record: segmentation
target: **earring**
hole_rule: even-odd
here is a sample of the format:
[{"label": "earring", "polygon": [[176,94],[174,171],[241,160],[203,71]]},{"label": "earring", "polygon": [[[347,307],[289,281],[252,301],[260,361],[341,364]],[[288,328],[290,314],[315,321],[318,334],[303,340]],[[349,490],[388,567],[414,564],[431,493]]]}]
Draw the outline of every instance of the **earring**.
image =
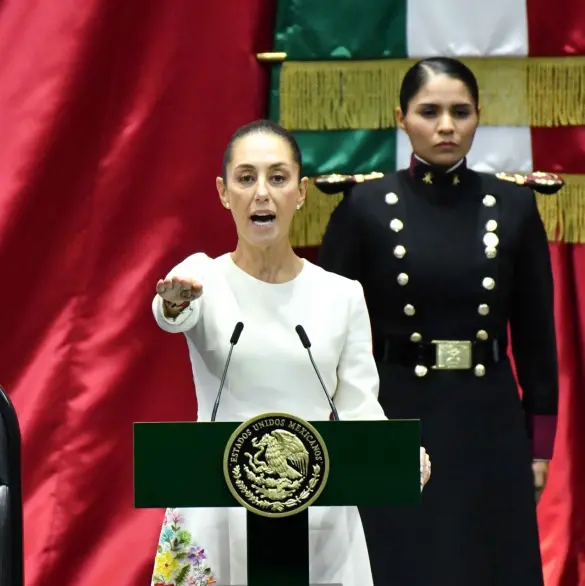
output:
[{"label": "earring", "polygon": [[301,205],[299,204],[297,204],[296,209],[299,210],[301,209]]},{"label": "earring", "polygon": [[228,210],[230,208],[230,204],[228,201],[225,205],[225,206]]}]

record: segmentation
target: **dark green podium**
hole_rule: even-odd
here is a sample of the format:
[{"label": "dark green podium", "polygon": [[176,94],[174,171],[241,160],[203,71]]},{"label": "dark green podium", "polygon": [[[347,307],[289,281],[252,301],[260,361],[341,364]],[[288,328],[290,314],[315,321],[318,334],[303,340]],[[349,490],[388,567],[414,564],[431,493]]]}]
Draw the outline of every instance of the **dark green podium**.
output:
[{"label": "dark green podium", "polygon": [[[418,420],[392,420],[388,421],[328,421],[310,422],[320,434],[327,447],[330,465],[327,483],[314,506],[343,506],[388,507],[417,504],[420,499],[420,432]],[[241,424],[220,422],[183,423],[134,423],[134,486],[135,508],[241,507],[230,491],[224,476],[224,452],[232,434]],[[309,550],[308,509],[288,517],[272,518],[247,511],[248,586],[309,586]],[[164,462],[164,469],[181,471],[180,481],[172,482],[160,472]]]}]

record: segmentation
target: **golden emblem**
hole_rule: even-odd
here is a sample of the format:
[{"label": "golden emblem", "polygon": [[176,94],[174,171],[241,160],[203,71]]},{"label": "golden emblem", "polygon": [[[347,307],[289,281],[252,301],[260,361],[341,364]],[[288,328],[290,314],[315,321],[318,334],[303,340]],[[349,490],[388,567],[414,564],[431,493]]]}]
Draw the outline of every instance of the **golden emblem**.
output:
[{"label": "golden emblem", "polygon": [[460,184],[460,179],[458,175],[456,173],[453,178],[453,185],[456,186]]},{"label": "golden emblem", "polygon": [[518,174],[509,174],[501,172],[496,174],[497,178],[502,180],[511,182],[520,185],[524,185],[526,182],[526,175]]},{"label": "golden emblem", "polygon": [[456,341],[434,340],[432,342],[436,347],[436,363],[432,368],[439,370],[463,370],[471,368],[472,362],[472,346],[470,341]]},{"label": "golden emblem", "polygon": [[526,185],[535,191],[547,195],[551,195],[556,193],[564,186],[565,182],[563,178],[555,173],[550,173],[537,171],[529,174],[520,174],[496,173],[496,178],[523,186]]},{"label": "golden emblem", "polygon": [[432,173],[430,172],[426,172],[422,180],[423,180],[424,183],[428,184],[432,184]]},{"label": "golden emblem", "polygon": [[377,172],[371,172],[373,173],[365,174],[358,174],[354,175],[354,179],[356,183],[360,183],[374,179],[379,179],[385,176],[381,173]]},{"label": "golden emblem", "polygon": [[381,179],[385,174],[378,172],[372,172],[367,174],[361,174],[347,175],[334,173],[326,175],[317,176],[314,181],[317,188],[321,191],[326,194],[332,195],[343,192],[347,189],[352,187],[357,184],[376,179]]},{"label": "golden emblem", "polygon": [[283,517],[297,514],[312,505],[320,495],[326,484],[329,471],[329,456],[322,437],[312,425],[302,419],[283,413],[267,413],[244,422],[232,435],[224,451],[224,474],[229,489],[236,500],[248,510],[256,514],[269,517]]}]

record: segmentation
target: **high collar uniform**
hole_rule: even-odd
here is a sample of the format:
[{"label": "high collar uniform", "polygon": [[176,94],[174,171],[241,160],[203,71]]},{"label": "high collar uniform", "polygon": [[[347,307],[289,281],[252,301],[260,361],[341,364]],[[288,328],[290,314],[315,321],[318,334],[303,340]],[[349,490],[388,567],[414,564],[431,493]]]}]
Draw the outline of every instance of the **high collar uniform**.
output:
[{"label": "high collar uniform", "polygon": [[[423,444],[433,461],[433,475],[422,496],[422,505],[412,510],[362,511],[376,586],[543,586],[536,520],[527,421],[557,414],[557,370],[551,269],[546,235],[532,190],[469,169],[465,160],[448,169],[435,167],[413,157],[409,168],[355,186],[334,211],[322,243],[319,262],[324,268],[359,281],[363,285],[371,320],[375,355],[381,380],[380,400],[389,418],[420,418]],[[522,393],[520,399],[510,360],[508,331]]]}]

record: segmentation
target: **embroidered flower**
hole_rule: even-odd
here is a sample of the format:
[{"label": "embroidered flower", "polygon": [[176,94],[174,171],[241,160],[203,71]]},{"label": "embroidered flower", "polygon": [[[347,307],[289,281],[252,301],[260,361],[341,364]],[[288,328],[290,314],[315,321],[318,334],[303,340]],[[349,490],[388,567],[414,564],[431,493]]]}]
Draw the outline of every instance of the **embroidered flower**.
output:
[{"label": "embroidered flower", "polygon": [[192,534],[181,526],[183,519],[179,512],[173,509],[168,509],[165,515],[165,519],[160,535],[152,582],[152,586],[211,586],[217,583],[206,561],[207,557],[203,548],[193,543]]},{"label": "embroidered flower", "polygon": [[195,562],[199,562],[207,559],[207,557],[203,549],[197,546],[198,547],[191,547],[187,556],[191,561]]},{"label": "embroidered flower", "polygon": [[178,564],[172,552],[166,551],[167,552],[158,553],[155,559],[155,567],[154,571],[157,576],[161,576],[167,583],[173,575],[178,566]]},{"label": "embroidered flower", "polygon": [[183,520],[180,514],[172,509],[170,509],[168,513],[168,518],[170,522],[174,525],[180,525],[183,521]]}]

